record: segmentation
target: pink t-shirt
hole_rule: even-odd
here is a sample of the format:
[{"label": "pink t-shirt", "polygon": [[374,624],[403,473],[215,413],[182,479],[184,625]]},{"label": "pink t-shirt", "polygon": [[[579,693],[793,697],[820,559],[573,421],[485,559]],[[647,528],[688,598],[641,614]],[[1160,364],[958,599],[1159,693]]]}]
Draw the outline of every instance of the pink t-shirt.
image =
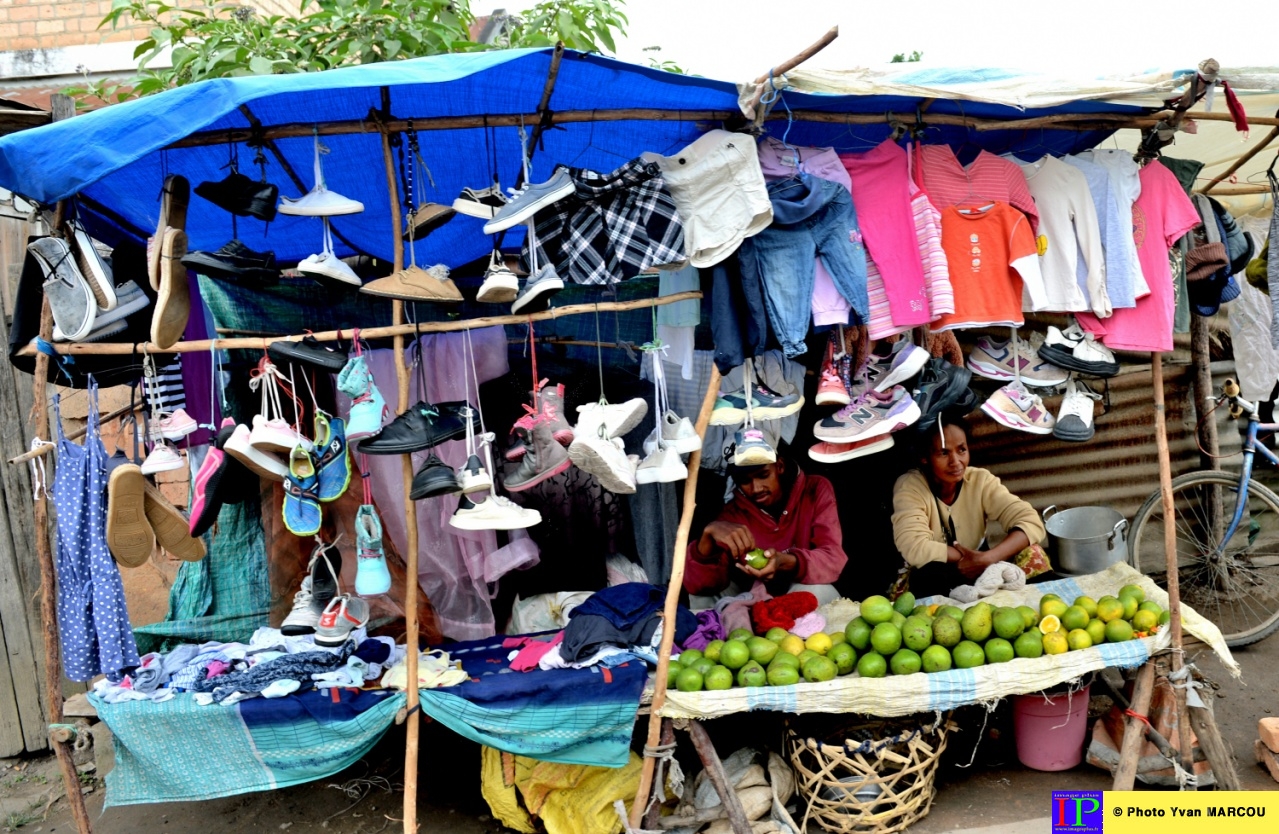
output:
[{"label": "pink t-shirt", "polygon": [[1175,241],[1200,223],[1199,215],[1174,174],[1155,159],[1140,171],[1141,194],[1133,205],[1133,233],[1142,274],[1150,289],[1150,294],[1138,300],[1135,307],[1115,309],[1111,317],[1101,320],[1088,313],[1076,313],[1079,324],[1113,350],[1148,352],[1168,352],[1173,349],[1174,289],[1168,254]]},{"label": "pink t-shirt", "polygon": [[962,166],[951,147],[944,145],[919,145],[923,187],[933,205],[944,214],[945,208],[959,204],[986,201],[1006,202],[1030,217],[1032,231],[1038,231],[1039,214],[1024,175],[1016,164],[983,150],[968,166]]}]

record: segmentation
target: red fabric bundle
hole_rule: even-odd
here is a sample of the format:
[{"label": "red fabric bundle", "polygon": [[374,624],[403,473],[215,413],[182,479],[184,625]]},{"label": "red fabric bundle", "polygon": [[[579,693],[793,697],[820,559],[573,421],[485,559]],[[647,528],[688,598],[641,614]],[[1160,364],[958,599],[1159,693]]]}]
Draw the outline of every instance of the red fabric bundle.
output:
[{"label": "red fabric bundle", "polygon": [[756,603],[750,611],[757,635],[764,635],[770,628],[779,627],[788,631],[795,625],[796,620],[816,610],[818,606],[817,598],[810,591],[791,592],[766,601]]}]

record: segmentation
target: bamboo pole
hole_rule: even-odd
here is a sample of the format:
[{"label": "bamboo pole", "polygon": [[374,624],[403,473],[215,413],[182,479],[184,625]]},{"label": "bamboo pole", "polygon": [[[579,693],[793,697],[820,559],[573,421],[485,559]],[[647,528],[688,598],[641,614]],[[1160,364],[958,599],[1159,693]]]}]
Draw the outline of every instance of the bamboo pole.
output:
[{"label": "bamboo pole", "polygon": [[[685,567],[686,550],[695,506],[701,454],[700,449],[690,454],[688,465],[689,474],[684,487],[683,505],[674,548],[671,575],[666,594],[663,615],[663,629],[650,712],[646,747],[651,749],[659,745],[661,733],[661,720],[660,711],[665,701],[668,680],[670,656],[674,640],[674,626]],[[633,829],[640,825],[650,793],[657,759],[647,755],[643,759],[641,776],[635,800],[630,813],[630,824]],[[712,367],[707,389],[695,426],[698,437],[704,439],[721,381],[721,376],[717,365]]]},{"label": "bamboo pole", "polygon": [[746,116],[754,120],[757,125],[761,124],[766,115],[759,108],[765,89],[763,85],[770,80],[782,76],[821,51],[838,37],[839,31],[838,26],[833,26],[815,42],[792,58],[773,67],[767,72],[758,77],[754,82],[757,88],[752,98]]},{"label": "bamboo pole", "polygon": [[[1169,597],[1172,667],[1174,673],[1180,671],[1184,664],[1179,586],[1179,576],[1170,457],[1167,435],[1162,353],[1152,353],[1152,378],[1154,401],[1156,442],[1164,520],[1164,538],[1167,593]],[[1182,766],[1187,773],[1193,773],[1193,749],[1191,737],[1192,730],[1187,708],[1184,688],[1175,687],[1178,721],[1178,744]]]},{"label": "bamboo pole", "polygon": [[[62,673],[56,602],[56,576],[50,540],[47,492],[41,491],[34,499],[35,546],[41,581],[40,592],[40,606],[45,657],[45,681],[46,717],[50,725],[63,723]],[[91,834],[92,827],[85,805],[71,750],[65,742],[51,737],[50,744],[58,762],[68,803],[79,834]],[[33,382],[33,406],[30,418],[37,436],[46,433],[49,429],[47,384],[49,356],[41,354],[36,357]],[[55,94],[50,102],[53,121],[68,119],[75,115],[74,103],[67,95]],[[53,319],[48,297],[44,296],[42,303],[39,333],[46,342],[52,338]],[[53,233],[63,235],[67,209],[65,202],[59,202],[54,212]]]},{"label": "bamboo pole", "polygon": [[[1112,790],[1124,791],[1133,790],[1142,745],[1145,740],[1143,729],[1147,724],[1139,719],[1130,716],[1125,719],[1125,729],[1119,752],[1118,763],[1114,772]],[[1154,660],[1148,660],[1139,668],[1136,678],[1130,707],[1131,711],[1143,716],[1147,715],[1153,694],[1154,674]]]},{"label": "bamboo pole", "polygon": [[[530,319],[535,322],[598,312],[617,312],[655,307],[684,301],[702,299],[702,292],[690,291],[665,296],[619,302],[602,302],[586,304],[568,305],[530,314],[489,316],[455,321],[427,322],[416,325],[397,323],[390,326],[360,329],[360,337],[372,340],[418,333],[453,332],[492,326],[526,324]],[[54,352],[73,355],[127,355],[135,353],[177,353],[206,352],[212,349],[263,349],[273,341],[297,341],[310,337],[322,342],[352,339],[354,332],[352,328],[315,333],[259,337],[245,337],[205,340],[181,341],[162,350],[150,342],[140,344],[118,343],[53,343]],[[38,356],[36,349],[28,344],[17,353],[21,356]]]},{"label": "bamboo pole", "polygon": [[[51,452],[53,447],[43,445],[35,449],[12,458],[7,462],[11,465],[17,465],[43,456]],[[120,408],[101,418],[99,423],[104,424],[123,416],[131,411],[140,411],[144,407],[140,402]],[[66,440],[76,440],[84,436],[87,432],[87,426],[66,434]]]},{"label": "bamboo pole", "polygon": [[1215,177],[1199,191],[1206,194],[1222,182],[1227,180],[1248,162],[1274,141],[1279,135],[1279,126],[1275,126],[1256,144],[1241,156],[1229,167],[1219,175]]},{"label": "bamboo pole", "polygon": [[1219,197],[1226,196],[1265,195],[1272,193],[1269,184],[1259,183],[1249,184],[1227,186],[1214,189],[1213,196]]}]

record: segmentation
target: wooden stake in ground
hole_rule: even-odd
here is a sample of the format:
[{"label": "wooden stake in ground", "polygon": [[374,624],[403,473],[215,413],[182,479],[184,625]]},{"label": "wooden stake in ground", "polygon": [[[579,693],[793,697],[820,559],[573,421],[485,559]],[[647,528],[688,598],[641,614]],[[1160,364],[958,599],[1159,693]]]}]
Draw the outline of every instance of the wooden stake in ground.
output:
[{"label": "wooden stake in ground", "polygon": [[[1184,665],[1179,588],[1179,576],[1170,457],[1167,435],[1162,360],[1161,353],[1152,353],[1152,383],[1154,399],[1156,442],[1164,519],[1164,537],[1170,617],[1172,668],[1174,674],[1180,671]],[[1175,687],[1179,733],[1178,744],[1182,768],[1191,775],[1194,767],[1191,721],[1187,710],[1185,688]],[[1194,790],[1194,785],[1187,785],[1186,790]]]},{"label": "wooden stake in ground", "polygon": [[[35,544],[41,579],[41,615],[45,656],[45,678],[46,714],[50,725],[63,723],[62,669],[60,662],[60,645],[56,608],[56,586],[55,569],[50,544],[47,494],[42,491],[34,500]],[[65,742],[51,736],[50,741],[61,771],[67,800],[78,831],[82,834],[91,834],[91,828],[71,750]],[[31,419],[36,435],[48,432],[47,392],[48,355],[40,354],[36,356],[33,385],[33,407]],[[53,121],[58,121],[75,116],[74,103],[67,95],[54,94],[51,105]],[[46,341],[52,340],[53,320],[49,302],[46,296],[42,304],[39,335]],[[66,203],[59,203],[55,215],[55,227],[62,227],[66,220]],[[54,234],[62,233],[63,228],[54,228]]]},{"label": "wooden stake in ground", "polygon": [[[683,505],[674,548],[671,576],[667,590],[663,614],[663,629],[650,712],[646,747],[650,750],[659,746],[661,734],[661,708],[664,703],[668,682],[670,656],[673,645],[675,620],[685,567],[686,550],[696,501],[696,489],[700,467],[701,449],[690,454],[688,465],[689,474],[684,487]],[[639,828],[651,790],[657,758],[645,755],[636,797],[630,813],[631,828]],[[718,367],[713,365],[708,385],[695,427],[698,437],[704,439],[715,400],[718,395],[721,377]]]},{"label": "wooden stake in ground", "polygon": [[[1119,752],[1118,763],[1114,772],[1112,790],[1125,791],[1133,789],[1141,751],[1145,738],[1144,727],[1145,723],[1140,719],[1129,716],[1124,723],[1125,730]],[[1130,710],[1138,715],[1147,716],[1153,692],[1154,672],[1154,660],[1148,660],[1138,671],[1134,687]]]}]

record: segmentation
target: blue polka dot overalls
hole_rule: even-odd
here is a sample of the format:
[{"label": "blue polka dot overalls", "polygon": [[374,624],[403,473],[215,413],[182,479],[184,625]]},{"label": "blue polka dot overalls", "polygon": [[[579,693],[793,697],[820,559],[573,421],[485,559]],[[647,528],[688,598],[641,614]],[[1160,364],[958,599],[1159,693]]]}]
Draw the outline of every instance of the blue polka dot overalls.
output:
[{"label": "blue polka dot overalls", "polygon": [[117,681],[122,670],[139,665],[140,661],[128,617],[120,573],[105,541],[106,497],[105,450],[99,435],[97,386],[90,376],[88,391],[89,405],[87,428],[83,447],[70,441],[64,435],[57,395],[54,400],[58,444],[55,475],[51,495],[56,515],[56,560],[58,595],[57,611],[64,674],[72,681],[88,681],[100,672]]}]

